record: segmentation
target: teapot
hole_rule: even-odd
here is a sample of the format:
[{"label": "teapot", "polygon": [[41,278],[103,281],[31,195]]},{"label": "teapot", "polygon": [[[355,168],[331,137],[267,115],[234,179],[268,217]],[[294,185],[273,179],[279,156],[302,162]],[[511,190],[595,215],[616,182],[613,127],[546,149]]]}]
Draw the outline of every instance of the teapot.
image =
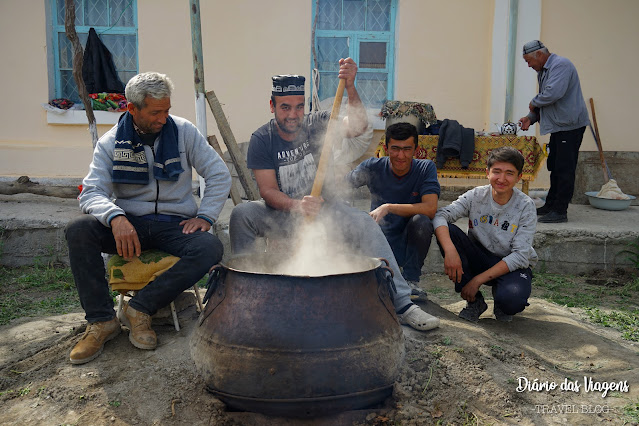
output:
[{"label": "teapot", "polygon": [[508,121],[501,125],[500,129],[500,133],[503,135],[516,135],[518,130],[518,125],[515,123]]}]

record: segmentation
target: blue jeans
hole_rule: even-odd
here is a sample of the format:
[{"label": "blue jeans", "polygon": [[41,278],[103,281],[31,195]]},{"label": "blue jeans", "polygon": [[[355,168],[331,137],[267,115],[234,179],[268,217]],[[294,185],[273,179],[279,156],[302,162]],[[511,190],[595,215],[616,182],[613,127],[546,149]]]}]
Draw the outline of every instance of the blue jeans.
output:
[{"label": "blue jeans", "polygon": [[[523,311],[528,304],[527,300],[531,293],[532,273],[530,268],[514,270],[484,284],[491,286],[495,305],[499,307],[505,314],[512,315]],[[462,262],[463,274],[460,282],[455,284],[455,292],[461,292],[463,287],[473,278],[498,263],[502,258],[493,254],[479,244],[472,241],[467,234],[454,224],[449,224],[449,231],[451,239],[457,250]],[[443,257],[444,254],[440,244],[440,250]]]},{"label": "blue jeans", "polygon": [[[394,296],[394,305],[397,312],[411,303],[410,296],[411,290],[402,275],[392,250],[379,226],[366,212],[349,206],[342,202],[326,202],[318,216],[329,218],[334,226],[326,231],[339,233],[336,240],[347,242],[352,250],[359,255],[387,259],[394,275],[393,280],[397,291]],[[257,237],[290,237],[295,226],[298,217],[287,212],[274,209],[270,207],[263,201],[253,201],[236,205],[230,216],[229,230],[233,255],[252,251]]]},{"label": "blue jeans", "polygon": [[423,265],[431,244],[433,233],[433,225],[431,220],[428,216],[422,215],[414,215],[408,220],[406,225],[401,233],[396,233],[384,232],[398,263],[403,269],[403,275],[406,280],[411,281],[419,281]]},{"label": "blue jeans", "polygon": [[[169,222],[149,220],[127,214],[127,218],[135,228],[143,250],[155,248],[181,258],[176,264],[138,292],[129,302],[130,306],[139,311],[151,315],[174,300],[180,293],[191,287],[208,272],[210,268],[222,259],[223,245],[217,237],[207,232],[198,231],[192,234],[183,234],[179,222]],[[91,323],[111,320],[115,316],[114,305],[107,282],[102,253],[117,254],[116,246],[111,228],[105,227],[93,215],[85,214],[71,221],[64,230],[68,245],[70,264],[74,279],[86,320]]]}]

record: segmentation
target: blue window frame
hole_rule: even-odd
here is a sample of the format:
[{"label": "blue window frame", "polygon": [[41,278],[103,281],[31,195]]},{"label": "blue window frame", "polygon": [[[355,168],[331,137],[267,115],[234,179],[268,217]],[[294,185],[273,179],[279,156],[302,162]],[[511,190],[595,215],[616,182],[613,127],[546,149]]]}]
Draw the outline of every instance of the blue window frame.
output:
[{"label": "blue window frame", "polygon": [[380,108],[386,99],[393,99],[394,53],[394,40],[397,0],[313,0],[313,18],[315,37],[315,45],[311,60],[311,68],[317,68],[319,75],[319,88],[318,92],[320,101],[334,97],[338,83],[338,59],[351,56],[358,65],[358,73],[356,83],[358,92],[367,108]]},{"label": "blue window frame", "polygon": [[[111,52],[118,75],[124,84],[132,77],[138,73],[138,41],[137,18],[137,0],[75,0],[76,16],[76,31],[83,47],[86,45],[89,29],[93,27],[102,41]],[[66,98],[76,102],[80,101],[72,74],[73,48],[65,33],[65,0],[50,0],[52,27],[51,44],[53,48],[54,98]]]}]

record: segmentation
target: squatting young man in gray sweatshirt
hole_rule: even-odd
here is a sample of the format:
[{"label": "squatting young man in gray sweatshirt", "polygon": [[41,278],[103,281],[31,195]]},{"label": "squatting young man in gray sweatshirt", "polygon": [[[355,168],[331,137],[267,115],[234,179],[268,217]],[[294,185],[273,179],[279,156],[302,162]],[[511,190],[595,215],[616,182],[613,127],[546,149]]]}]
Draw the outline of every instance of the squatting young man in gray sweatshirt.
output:
[{"label": "squatting young man in gray sweatshirt", "polygon": [[[519,151],[511,147],[500,147],[488,154],[486,174],[490,184],[469,190],[448,206],[439,209],[433,221],[436,235],[444,261],[445,273],[455,284],[455,289],[468,304],[459,314],[461,318],[475,322],[488,307],[480,290],[481,285],[491,286],[494,299],[494,313],[497,320],[510,322],[513,315],[524,310],[531,292],[532,269],[538,260],[537,255],[532,246],[537,220],[535,206],[532,199],[515,187],[522,176],[524,159]],[[464,217],[468,218],[468,235],[455,225],[455,221]]]}]

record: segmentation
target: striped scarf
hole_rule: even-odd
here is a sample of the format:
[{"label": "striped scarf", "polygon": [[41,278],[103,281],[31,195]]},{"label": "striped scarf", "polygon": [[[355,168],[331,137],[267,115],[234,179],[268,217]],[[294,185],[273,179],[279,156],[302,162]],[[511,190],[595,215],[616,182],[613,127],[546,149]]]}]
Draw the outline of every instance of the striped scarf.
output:
[{"label": "striped scarf", "polygon": [[[117,183],[136,184],[145,185],[149,183],[148,164],[143,144],[138,134],[135,130],[131,114],[127,112],[120,117],[116,132],[112,182]],[[160,133],[160,139],[154,161],[153,168],[154,179],[160,180],[177,181],[180,173],[184,171],[181,165],[178,144],[178,129],[170,115]]]}]

